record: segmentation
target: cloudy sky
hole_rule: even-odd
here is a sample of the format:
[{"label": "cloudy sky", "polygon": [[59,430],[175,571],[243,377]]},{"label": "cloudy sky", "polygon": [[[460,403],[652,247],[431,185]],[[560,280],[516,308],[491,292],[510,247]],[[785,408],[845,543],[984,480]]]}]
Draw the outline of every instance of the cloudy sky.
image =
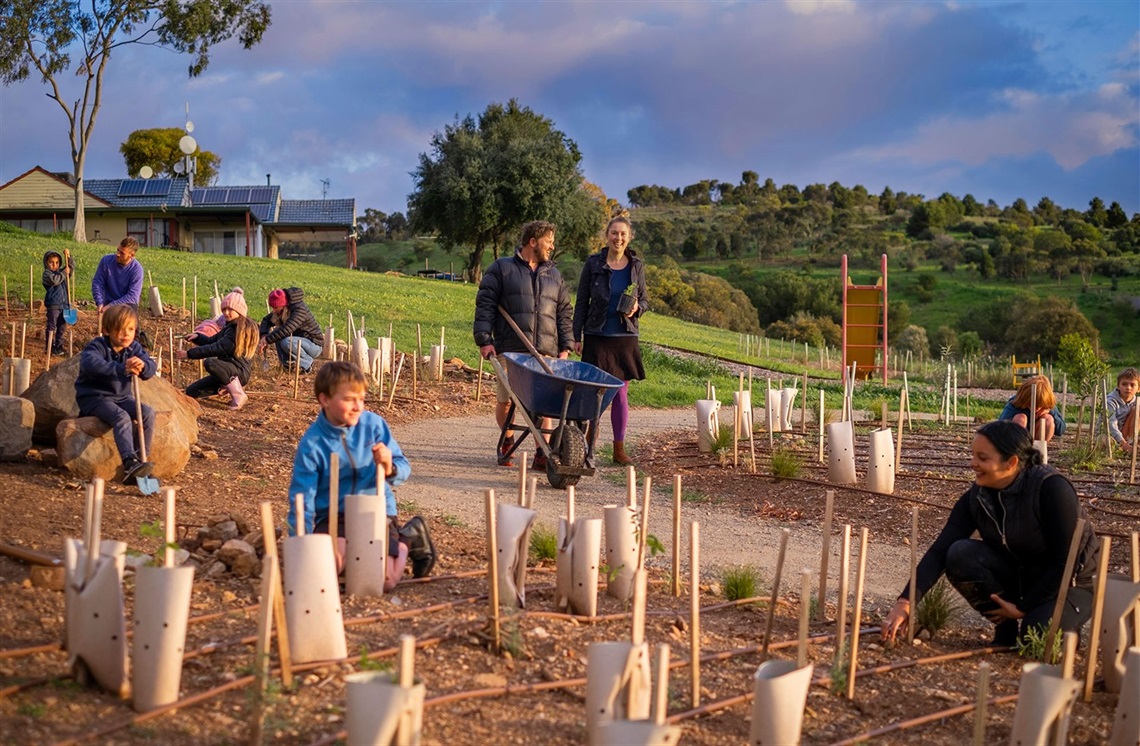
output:
[{"label": "cloudy sky", "polygon": [[[187,102],[200,146],[222,156],[221,184],[282,184],[286,198],[319,198],[327,178],[329,197],[355,197],[358,209],[405,210],[413,172],[433,133],[459,118],[513,98],[548,118],[580,146],[584,175],[625,204],[627,189],[644,183],[678,187],[706,178],[736,183],[745,169],[781,184],[839,183],[937,196],[944,191],[1007,204],[1022,196],[1032,205],[1045,195],[1063,206],[1083,209],[1094,195],[1140,212],[1140,5],[1134,0],[983,2],[792,0],[757,2],[404,2],[281,0],[272,3],[273,23],[261,45],[245,52],[234,41],[216,49],[204,76],[186,79],[187,57],[150,47],[123,47],[111,62],[86,171],[87,178],[125,176],[119,145],[134,128],[182,126]],[[52,171],[71,170],[65,118],[37,78],[0,90],[0,184],[39,164]]]}]

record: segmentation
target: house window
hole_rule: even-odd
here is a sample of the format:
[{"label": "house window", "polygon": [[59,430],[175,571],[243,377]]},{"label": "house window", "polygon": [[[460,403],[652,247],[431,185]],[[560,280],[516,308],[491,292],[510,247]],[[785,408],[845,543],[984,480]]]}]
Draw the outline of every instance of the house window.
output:
[{"label": "house window", "polygon": [[15,218],[3,221],[25,230],[46,234],[50,234],[54,232],[71,233],[74,229],[74,220],[71,218],[55,219],[49,218]]},{"label": "house window", "polygon": [[127,235],[137,240],[140,246],[151,246],[154,244],[149,240],[148,233],[148,229],[149,219],[127,219]]},{"label": "house window", "polygon": [[236,231],[199,231],[194,231],[194,251],[201,253],[208,253],[232,255],[236,255]]}]

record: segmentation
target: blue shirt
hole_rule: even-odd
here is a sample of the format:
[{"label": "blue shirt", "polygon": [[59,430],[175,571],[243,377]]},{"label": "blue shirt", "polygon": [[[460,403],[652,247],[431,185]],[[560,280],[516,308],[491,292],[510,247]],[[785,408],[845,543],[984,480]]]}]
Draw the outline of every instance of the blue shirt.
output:
[{"label": "blue shirt", "polygon": [[140,300],[143,281],[143,268],[135,258],[125,267],[117,263],[116,254],[102,256],[92,280],[92,296],[97,306],[107,306],[121,304],[137,306]]},{"label": "blue shirt", "polygon": [[632,262],[627,262],[626,267],[618,271],[611,268],[610,283],[610,295],[605,324],[598,334],[602,336],[626,336],[630,335],[617,311],[618,306],[625,291],[632,281]]}]

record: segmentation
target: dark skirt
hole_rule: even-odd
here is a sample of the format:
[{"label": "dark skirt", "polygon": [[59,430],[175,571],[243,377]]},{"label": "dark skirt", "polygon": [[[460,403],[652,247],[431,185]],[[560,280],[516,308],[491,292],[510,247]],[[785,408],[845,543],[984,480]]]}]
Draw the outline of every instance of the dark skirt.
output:
[{"label": "dark skirt", "polygon": [[582,361],[593,365],[623,381],[645,380],[645,373],[639,347],[639,339],[637,335],[607,336],[585,334],[582,352]]}]

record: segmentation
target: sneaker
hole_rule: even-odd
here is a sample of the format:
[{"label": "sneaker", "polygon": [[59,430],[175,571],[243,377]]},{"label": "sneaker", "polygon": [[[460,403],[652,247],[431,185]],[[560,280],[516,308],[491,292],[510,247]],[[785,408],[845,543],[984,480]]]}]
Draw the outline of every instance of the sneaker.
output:
[{"label": "sneaker", "polygon": [[428,575],[434,567],[436,560],[436,552],[426,523],[421,516],[415,516],[399,529],[399,535],[408,545],[408,559],[412,562],[413,578],[420,578]]},{"label": "sneaker", "polygon": [[152,462],[143,462],[135,458],[130,458],[124,465],[124,477],[122,481],[124,485],[132,485],[136,484],[138,479],[150,476],[154,467]]},{"label": "sneaker", "polygon": [[507,436],[499,450],[498,461],[498,465],[506,467],[513,467],[514,463],[510,456],[507,455],[510,451],[514,444],[514,440],[513,436]]},{"label": "sneaker", "polygon": [[535,471],[545,471],[547,468],[548,460],[544,452],[537,450],[534,456],[531,469]]}]

